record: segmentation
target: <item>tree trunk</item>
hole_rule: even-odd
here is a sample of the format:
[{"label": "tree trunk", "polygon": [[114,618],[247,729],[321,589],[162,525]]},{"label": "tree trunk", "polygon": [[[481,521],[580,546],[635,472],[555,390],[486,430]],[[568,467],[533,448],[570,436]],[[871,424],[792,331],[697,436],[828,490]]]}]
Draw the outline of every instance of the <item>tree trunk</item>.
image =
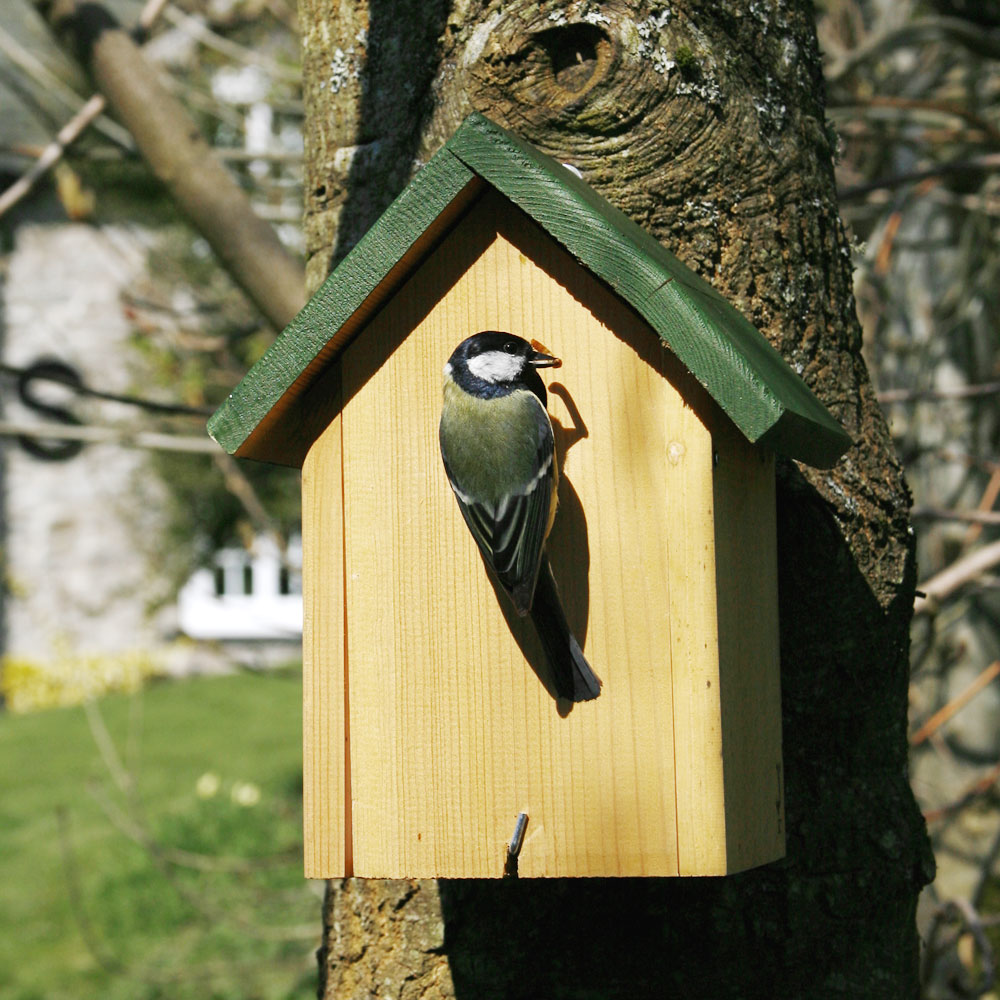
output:
[{"label": "tree trunk", "polygon": [[379,0],[300,0],[307,107],[307,235],[313,288],[470,110],[479,110],[581,172],[586,180],[719,288],[761,329],[854,437],[856,444],[832,472],[779,465],[779,573],[788,856],[784,862],[728,878],[453,882],[337,882],[328,888],[321,959],[322,995],[329,997],[638,997],[649,996],[914,997],[918,994],[915,898],[933,870],[924,828],[907,783],[908,632],[915,578],[907,489],[861,357],[847,240],[839,220],[811,3],[801,0],[588,3]]}]

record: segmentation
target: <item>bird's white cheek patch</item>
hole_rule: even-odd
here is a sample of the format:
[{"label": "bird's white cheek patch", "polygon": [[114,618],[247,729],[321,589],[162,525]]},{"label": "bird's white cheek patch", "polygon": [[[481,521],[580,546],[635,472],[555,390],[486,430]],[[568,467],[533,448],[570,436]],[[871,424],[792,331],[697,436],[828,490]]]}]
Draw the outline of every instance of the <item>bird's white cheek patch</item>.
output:
[{"label": "bird's white cheek patch", "polygon": [[469,359],[468,366],[473,375],[489,383],[505,382],[512,381],[518,377],[524,365],[524,359],[518,355],[512,355],[499,351],[488,351]]}]

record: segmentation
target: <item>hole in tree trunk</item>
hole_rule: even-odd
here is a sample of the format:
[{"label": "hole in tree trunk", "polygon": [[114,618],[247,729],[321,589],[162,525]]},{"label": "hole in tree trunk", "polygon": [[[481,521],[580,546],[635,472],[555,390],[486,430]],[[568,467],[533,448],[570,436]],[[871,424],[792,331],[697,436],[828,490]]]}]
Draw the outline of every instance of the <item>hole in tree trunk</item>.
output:
[{"label": "hole in tree trunk", "polygon": [[572,93],[578,93],[585,89],[597,71],[609,42],[605,33],[596,26],[584,23],[575,23],[544,30],[534,37],[547,55],[555,82],[562,88]]}]

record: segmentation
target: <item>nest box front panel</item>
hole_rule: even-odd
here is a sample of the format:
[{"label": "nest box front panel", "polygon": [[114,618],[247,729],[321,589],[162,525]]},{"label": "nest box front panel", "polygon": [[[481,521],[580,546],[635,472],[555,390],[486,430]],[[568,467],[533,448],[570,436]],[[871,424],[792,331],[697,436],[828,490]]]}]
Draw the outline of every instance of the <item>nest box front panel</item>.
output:
[{"label": "nest box front panel", "polygon": [[[341,358],[343,411],[311,448],[303,470],[307,622],[307,727],[325,728],[306,745],[307,834],[325,842],[310,848],[314,875],[499,877],[517,814],[529,815],[519,873],[552,876],[717,874],[728,870],[726,801],[717,591],[714,447],[706,395],[642,322],[499,195],[483,198],[365,328]],[[565,364],[547,384],[562,472],[560,507],[548,548],[571,626],[604,685],[599,699],[559,710],[537,638],[494,587],[448,487],[437,446],[442,366],[460,340],[481,329],[502,329],[546,344]]]}]

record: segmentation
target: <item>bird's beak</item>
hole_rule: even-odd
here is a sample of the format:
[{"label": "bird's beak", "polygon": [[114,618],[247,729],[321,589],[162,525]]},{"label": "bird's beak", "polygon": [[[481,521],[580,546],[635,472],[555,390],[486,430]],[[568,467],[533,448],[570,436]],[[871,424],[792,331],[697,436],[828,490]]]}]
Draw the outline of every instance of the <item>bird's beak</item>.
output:
[{"label": "bird's beak", "polygon": [[529,364],[534,367],[550,367],[557,368],[562,365],[562,360],[551,355],[546,347],[537,340],[532,340],[531,345],[533,352],[527,359]]}]

